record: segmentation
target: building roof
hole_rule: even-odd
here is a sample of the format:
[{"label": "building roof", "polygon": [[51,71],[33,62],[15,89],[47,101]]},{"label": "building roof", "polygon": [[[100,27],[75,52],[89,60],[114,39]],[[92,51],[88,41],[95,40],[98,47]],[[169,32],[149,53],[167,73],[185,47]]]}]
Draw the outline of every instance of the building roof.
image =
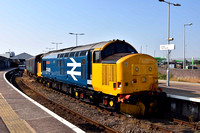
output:
[{"label": "building roof", "polygon": [[0,57],[0,61],[3,60],[8,60],[8,58],[1,56]]},{"label": "building roof", "polygon": [[30,58],[33,57],[33,56],[24,52],[25,53],[22,53],[13,57],[9,58],[11,59],[15,59],[17,60],[24,59],[25,60]]}]

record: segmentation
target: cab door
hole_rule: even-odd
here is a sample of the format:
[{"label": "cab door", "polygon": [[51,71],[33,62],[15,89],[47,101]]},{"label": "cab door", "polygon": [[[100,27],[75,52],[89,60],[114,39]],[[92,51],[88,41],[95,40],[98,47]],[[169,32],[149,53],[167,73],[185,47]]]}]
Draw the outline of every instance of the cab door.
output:
[{"label": "cab door", "polygon": [[99,50],[94,50],[93,52],[93,56],[92,71],[92,85],[95,91],[100,91],[102,88],[101,89],[102,85],[102,70],[101,55],[100,57],[101,51]]}]

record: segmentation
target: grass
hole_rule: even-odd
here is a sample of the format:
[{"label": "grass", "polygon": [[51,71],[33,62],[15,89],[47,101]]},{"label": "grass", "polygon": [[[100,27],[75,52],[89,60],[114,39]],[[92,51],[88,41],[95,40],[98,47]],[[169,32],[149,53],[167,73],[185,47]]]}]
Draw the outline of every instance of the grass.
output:
[{"label": "grass", "polygon": [[161,74],[159,71],[158,74],[158,79],[165,80],[166,80],[166,74]]},{"label": "grass", "polygon": [[[166,80],[167,76],[166,74],[161,74],[159,71],[158,73],[158,79],[165,80]],[[170,74],[170,78],[173,78],[173,76],[174,75]]]}]

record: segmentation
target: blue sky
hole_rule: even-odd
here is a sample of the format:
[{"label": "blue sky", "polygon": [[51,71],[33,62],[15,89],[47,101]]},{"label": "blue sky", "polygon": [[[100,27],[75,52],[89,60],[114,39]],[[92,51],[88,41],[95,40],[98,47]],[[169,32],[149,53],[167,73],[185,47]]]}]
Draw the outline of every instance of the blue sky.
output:
[{"label": "blue sky", "polygon": [[[45,48],[55,48],[55,45],[51,44],[51,42],[62,42],[62,44],[57,47],[63,48],[75,46],[75,36],[70,35],[69,32],[80,33],[85,33],[85,35],[78,37],[78,45],[94,43],[107,40],[118,39],[124,40],[132,44],[140,53],[142,48],[142,52],[153,56],[162,57],[166,56],[167,52],[165,51],[160,51],[160,45],[167,44],[168,14],[168,5],[157,0],[124,0],[126,1],[118,0],[28,0],[0,0],[0,7],[0,54],[4,53],[10,50],[18,54],[26,52],[32,55],[36,55],[48,50]],[[170,2],[182,4],[180,7],[171,6],[171,35],[174,39],[172,43],[176,45],[176,49],[172,51],[171,58],[183,58],[183,38],[184,24],[192,22],[194,25],[186,27],[186,57],[200,57],[200,0],[171,0]]]}]

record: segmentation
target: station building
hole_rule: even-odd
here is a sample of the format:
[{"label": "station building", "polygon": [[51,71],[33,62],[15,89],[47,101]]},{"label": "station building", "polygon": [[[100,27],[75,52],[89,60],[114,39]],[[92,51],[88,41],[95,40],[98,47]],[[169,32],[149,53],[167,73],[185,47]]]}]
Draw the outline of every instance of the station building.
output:
[{"label": "station building", "polygon": [[15,56],[15,53],[13,52],[7,52],[4,54],[0,54],[0,70],[6,69],[12,67],[18,67],[20,65],[25,65],[25,60],[30,58],[34,56],[31,55],[26,53],[25,52]]}]

